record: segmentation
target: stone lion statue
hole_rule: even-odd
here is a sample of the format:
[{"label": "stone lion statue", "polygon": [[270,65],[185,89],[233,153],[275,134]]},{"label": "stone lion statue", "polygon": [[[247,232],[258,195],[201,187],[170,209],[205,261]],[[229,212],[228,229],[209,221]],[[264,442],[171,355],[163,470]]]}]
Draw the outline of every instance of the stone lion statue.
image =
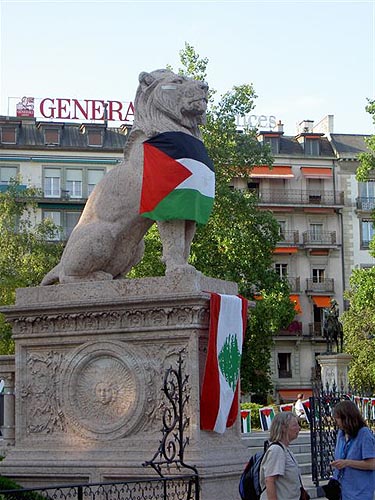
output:
[{"label": "stone lion statue", "polygon": [[[206,83],[177,75],[170,71],[161,69],[148,73],[143,71],[139,76],[139,85],[134,102],[135,108],[134,122],[124,150],[124,159],[122,163],[107,173],[94,189],[87,202],[84,210],[66,245],[60,262],[43,278],[41,285],[115,279],[124,275],[142,259],[144,251],[144,235],[156,220],[140,215],[140,205],[143,177],[144,151],[143,143],[153,137],[166,132],[182,132],[193,138],[200,139],[199,125],[205,123],[208,87]],[[190,251],[190,246],[195,233],[196,222],[192,220],[157,220],[163,248],[162,260],[166,263],[166,273],[177,272],[196,272],[194,268],[187,263]]]}]

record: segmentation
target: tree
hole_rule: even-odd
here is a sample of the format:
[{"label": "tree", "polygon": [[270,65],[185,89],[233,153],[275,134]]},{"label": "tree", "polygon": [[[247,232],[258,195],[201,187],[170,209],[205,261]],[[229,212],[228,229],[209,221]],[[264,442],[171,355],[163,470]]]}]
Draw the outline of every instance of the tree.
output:
[{"label": "tree", "polygon": [[[344,333],[345,351],[353,356],[348,374],[350,383],[359,390],[375,393],[375,266],[370,269],[357,269],[353,271],[350,280],[350,289],[346,292],[345,297],[350,303],[350,309],[342,314],[342,318]],[[370,136],[366,141],[369,151],[359,155],[360,165],[357,170],[356,177],[358,181],[367,181],[371,172],[375,170],[375,136]],[[366,109],[372,116],[375,123],[375,101],[370,101]],[[375,236],[370,243],[370,254],[375,257]]]},{"label": "tree", "polygon": [[346,297],[350,302],[350,309],[342,314],[342,319],[344,331],[345,351],[353,356],[348,374],[350,382],[357,390],[374,393],[375,389],[375,267],[368,269],[358,269],[354,270],[350,278],[350,290],[346,293]]},{"label": "tree", "polygon": [[[256,138],[256,131],[248,129],[241,134],[236,129],[235,116],[244,116],[252,111],[257,97],[251,83],[233,87],[215,103],[214,98],[216,92],[211,89],[206,124],[202,129],[203,141],[215,166],[216,176],[216,191],[214,209],[207,224],[198,228],[191,250],[190,261],[198,269],[206,275],[239,283],[239,293],[251,299],[256,291],[264,298],[251,314],[244,349],[242,372],[242,387],[243,391],[264,394],[271,389],[270,369],[270,348],[272,344],[272,334],[290,323],[295,315],[293,305],[289,298],[289,288],[272,269],[272,252],[279,238],[279,226],[272,213],[258,209],[256,197],[252,193],[230,188],[234,177],[248,177],[253,165],[272,164],[272,157],[269,147],[262,147]],[[153,251],[162,248],[154,226],[146,237],[146,252],[143,261],[131,272],[131,276],[144,276],[164,273],[158,255]],[[207,59],[201,59],[192,46],[186,43],[180,55],[183,68],[178,72],[200,80],[206,80]]]},{"label": "tree", "polygon": [[[62,244],[50,242],[58,229],[48,218],[40,223],[35,223],[36,198],[40,195],[39,189],[33,188],[21,189],[20,178],[11,181],[6,191],[0,193],[0,305],[8,305],[14,303],[16,288],[32,286],[39,284],[43,276],[59,261],[62,251]],[[13,352],[14,346],[11,337],[11,327],[5,320],[4,316],[0,313],[0,354],[9,354]]]}]

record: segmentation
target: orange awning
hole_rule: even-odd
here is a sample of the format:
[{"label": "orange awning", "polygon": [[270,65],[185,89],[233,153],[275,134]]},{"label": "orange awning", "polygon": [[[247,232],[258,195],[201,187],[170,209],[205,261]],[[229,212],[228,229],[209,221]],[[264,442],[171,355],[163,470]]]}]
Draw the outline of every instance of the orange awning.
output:
[{"label": "orange awning", "polygon": [[297,397],[298,394],[302,393],[303,395],[303,400],[305,400],[312,396],[312,391],[311,389],[299,388],[297,389],[287,389],[279,390],[278,392],[281,399],[285,401],[296,401]]},{"label": "orange awning", "polygon": [[274,166],[272,169],[268,166],[256,166],[251,170],[250,177],[255,178],[292,178],[295,176],[292,172],[292,166]]},{"label": "orange awning", "polygon": [[301,167],[301,171],[304,176],[308,178],[331,178],[332,176],[332,169],[330,168],[325,168],[305,167]]},{"label": "orange awning", "polygon": [[279,248],[275,248],[273,251],[274,254],[293,254],[298,252],[298,248],[296,247],[277,247]]},{"label": "orange awning", "polygon": [[300,297],[297,295],[290,295],[290,300],[294,303],[294,307],[296,314],[302,314],[302,310],[300,302]]},{"label": "orange awning", "polygon": [[329,296],[312,296],[313,303],[318,307],[321,308],[326,308],[331,306],[331,297]]}]

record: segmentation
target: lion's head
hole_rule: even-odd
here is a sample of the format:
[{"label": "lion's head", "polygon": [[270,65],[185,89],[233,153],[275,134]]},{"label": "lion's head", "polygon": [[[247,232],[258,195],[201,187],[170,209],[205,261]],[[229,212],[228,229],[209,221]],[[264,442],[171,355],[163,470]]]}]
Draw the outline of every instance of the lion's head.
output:
[{"label": "lion's head", "polygon": [[134,102],[135,112],[133,130],[141,130],[148,137],[167,131],[183,131],[188,132],[200,139],[200,132],[198,126],[205,123],[207,104],[208,85],[204,82],[178,75],[169,70],[161,69],[149,73],[143,72],[139,75],[139,85]]}]

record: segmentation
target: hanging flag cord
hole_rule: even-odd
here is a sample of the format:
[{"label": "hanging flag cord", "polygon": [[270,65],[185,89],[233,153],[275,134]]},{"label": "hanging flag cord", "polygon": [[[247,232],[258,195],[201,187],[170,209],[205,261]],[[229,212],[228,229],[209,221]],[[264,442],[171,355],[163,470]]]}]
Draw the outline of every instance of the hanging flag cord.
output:
[{"label": "hanging flag cord", "polygon": [[177,364],[177,368],[167,368],[165,375],[162,390],[167,398],[168,402],[161,405],[163,410],[162,417],[163,426],[162,431],[163,436],[160,442],[158,449],[152,459],[143,463],[142,466],[151,466],[161,477],[165,477],[163,473],[164,467],[169,472],[172,466],[180,471],[184,468],[192,471],[192,475],[199,479],[197,468],[195,466],[187,465],[184,461],[184,454],[185,448],[189,443],[189,437],[184,437],[184,432],[189,426],[190,422],[190,418],[183,413],[190,399],[190,389],[188,384],[189,376],[183,374],[182,366],[186,355],[186,349],[181,349],[178,354]]}]

